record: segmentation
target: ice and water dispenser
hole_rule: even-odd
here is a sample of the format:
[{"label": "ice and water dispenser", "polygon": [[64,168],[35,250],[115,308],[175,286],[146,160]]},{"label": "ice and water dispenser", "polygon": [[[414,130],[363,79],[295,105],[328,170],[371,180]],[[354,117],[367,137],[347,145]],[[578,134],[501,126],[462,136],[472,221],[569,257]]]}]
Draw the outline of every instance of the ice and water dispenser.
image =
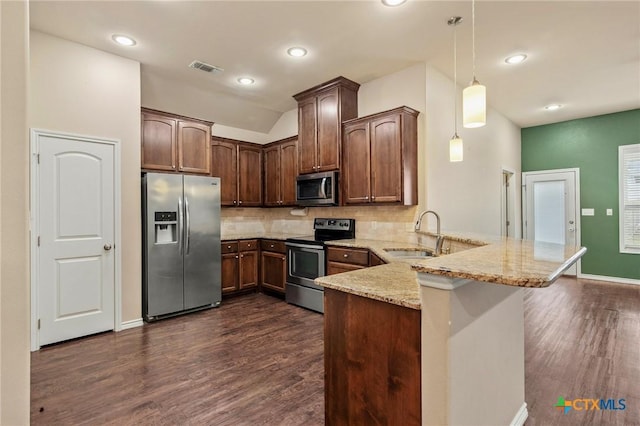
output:
[{"label": "ice and water dispenser", "polygon": [[155,212],[154,222],[155,236],[155,244],[163,244],[176,243],[178,234],[177,229],[177,212]]}]

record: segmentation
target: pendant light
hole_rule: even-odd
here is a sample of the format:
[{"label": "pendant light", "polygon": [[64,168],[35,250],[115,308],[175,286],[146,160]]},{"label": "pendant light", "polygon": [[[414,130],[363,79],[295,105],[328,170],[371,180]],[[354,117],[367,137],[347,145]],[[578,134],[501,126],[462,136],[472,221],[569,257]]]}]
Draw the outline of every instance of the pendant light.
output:
[{"label": "pendant light", "polygon": [[454,16],[447,21],[448,25],[453,26],[454,38],[453,59],[454,57],[454,79],[453,83],[454,101],[454,134],[449,143],[449,152],[450,162],[458,162],[463,161],[463,140],[457,135],[457,47],[456,26],[462,22],[462,18],[458,16]]},{"label": "pendant light", "polygon": [[472,49],[473,79],[469,86],[463,90],[463,124],[465,128],[475,128],[484,126],[486,123],[486,87],[478,82],[475,75],[475,0],[472,0]]}]

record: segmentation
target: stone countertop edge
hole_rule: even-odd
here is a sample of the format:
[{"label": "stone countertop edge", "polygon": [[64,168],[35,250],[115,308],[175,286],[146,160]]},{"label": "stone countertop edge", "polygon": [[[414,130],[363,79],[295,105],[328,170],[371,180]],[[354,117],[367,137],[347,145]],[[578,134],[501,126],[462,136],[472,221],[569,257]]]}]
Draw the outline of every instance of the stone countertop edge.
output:
[{"label": "stone countertop edge", "polygon": [[[488,244],[484,246],[436,258],[430,261],[413,262],[411,268],[419,273],[466,279],[490,283],[513,286],[533,288],[542,288],[547,287],[557,280],[567,269],[586,253],[586,247],[563,246],[558,244],[541,243],[525,240],[504,239],[501,243]],[[531,252],[535,249],[536,245],[540,245],[544,248],[563,248],[564,254],[562,261],[558,261],[535,257]]]},{"label": "stone countertop edge", "polygon": [[268,232],[246,232],[242,233],[229,233],[221,235],[221,241],[249,240],[252,239],[268,239],[285,241],[288,238],[292,238],[301,236],[301,233],[290,233]]}]

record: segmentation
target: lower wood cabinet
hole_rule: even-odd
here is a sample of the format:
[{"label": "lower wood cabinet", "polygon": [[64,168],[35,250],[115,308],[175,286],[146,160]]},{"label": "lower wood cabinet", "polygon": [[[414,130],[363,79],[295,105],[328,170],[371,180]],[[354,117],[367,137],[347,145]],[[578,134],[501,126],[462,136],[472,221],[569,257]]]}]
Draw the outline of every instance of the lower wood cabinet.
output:
[{"label": "lower wood cabinet", "polygon": [[259,251],[258,240],[241,240],[237,241],[222,241],[221,270],[222,294],[228,294],[243,290],[257,288],[258,284],[258,279]]},{"label": "lower wood cabinet", "polygon": [[333,247],[329,246],[327,249],[327,275],[331,275],[365,268],[369,266],[369,249],[363,249],[353,248]]},{"label": "lower wood cabinet", "polygon": [[286,249],[284,241],[270,240],[261,240],[261,287],[283,294],[284,294],[286,289]]}]

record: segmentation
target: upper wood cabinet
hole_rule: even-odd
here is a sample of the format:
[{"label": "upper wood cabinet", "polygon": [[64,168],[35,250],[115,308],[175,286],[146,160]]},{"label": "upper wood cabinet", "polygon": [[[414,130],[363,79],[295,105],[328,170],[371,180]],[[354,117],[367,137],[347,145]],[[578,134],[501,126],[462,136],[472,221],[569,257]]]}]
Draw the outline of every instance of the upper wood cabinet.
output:
[{"label": "upper wood cabinet", "polygon": [[409,205],[417,205],[417,117],[419,112],[405,106],[388,111],[348,121],[343,124],[343,142],[342,146],[343,162],[341,178],[343,204],[386,203],[395,203]]},{"label": "upper wood cabinet", "polygon": [[141,119],[141,169],[152,170],[171,171],[200,174],[210,174],[210,147],[211,127],[213,123],[192,119],[171,114],[142,108]]},{"label": "upper wood cabinet", "polygon": [[211,176],[221,177],[221,206],[233,206],[246,207],[262,205],[262,150],[261,146],[223,138],[213,137],[211,141]]},{"label": "upper wood cabinet", "polygon": [[264,206],[292,206],[296,204],[296,186],[297,166],[297,137],[293,137],[266,145],[263,150],[264,162]]},{"label": "upper wood cabinet", "polygon": [[357,117],[357,93],[359,84],[340,76],[332,80],[297,94],[293,96],[298,103],[298,119],[299,123],[298,148],[298,174],[304,174],[325,171],[338,170],[340,166],[341,140],[342,140],[341,129],[342,121]]}]

